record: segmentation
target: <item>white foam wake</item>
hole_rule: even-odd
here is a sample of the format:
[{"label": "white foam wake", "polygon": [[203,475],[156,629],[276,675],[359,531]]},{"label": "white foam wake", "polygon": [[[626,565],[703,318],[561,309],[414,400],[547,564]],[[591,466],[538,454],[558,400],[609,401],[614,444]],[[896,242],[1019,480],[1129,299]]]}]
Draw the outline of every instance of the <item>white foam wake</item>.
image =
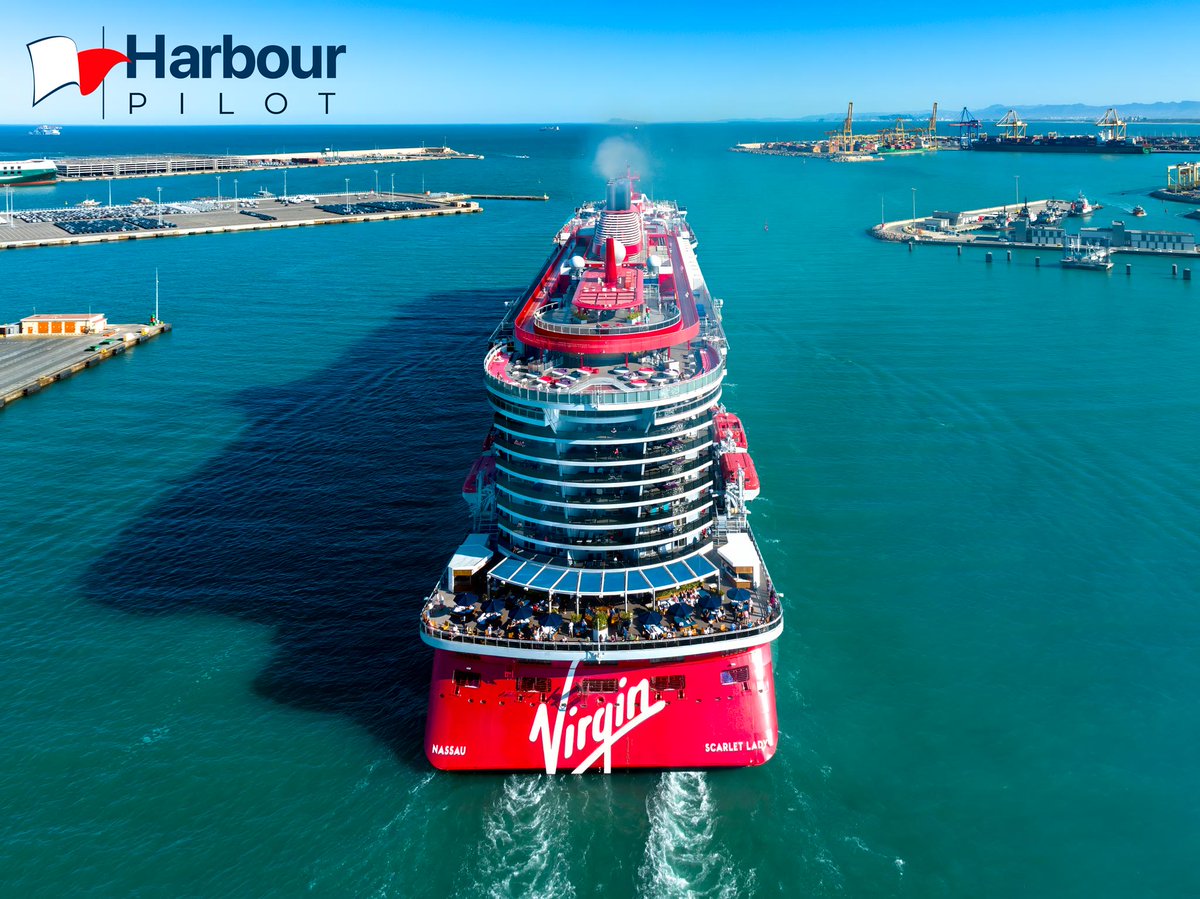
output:
[{"label": "white foam wake", "polygon": [[515,775],[506,778],[499,794],[484,814],[484,837],[468,862],[468,887],[460,894],[473,897],[483,895],[504,899],[511,897],[554,897],[558,899],[570,899],[577,894],[570,880],[568,828],[568,793],[559,777]]},{"label": "white foam wake", "polygon": [[716,836],[717,825],[707,779],[701,772],[666,772],[646,802],[650,826],[643,861],[638,873],[638,891],[641,896],[669,899],[673,897],[718,897],[725,898],[753,894],[754,870],[730,864]]}]

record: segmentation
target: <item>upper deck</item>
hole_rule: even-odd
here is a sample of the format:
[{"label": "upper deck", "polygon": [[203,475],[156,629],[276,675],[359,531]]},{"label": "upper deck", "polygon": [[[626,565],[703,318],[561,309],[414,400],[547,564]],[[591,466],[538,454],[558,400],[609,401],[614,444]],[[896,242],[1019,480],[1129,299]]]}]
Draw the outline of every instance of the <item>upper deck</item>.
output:
[{"label": "upper deck", "polygon": [[[738,543],[729,541],[712,553],[718,564],[709,566],[713,573],[701,581],[680,577],[675,587],[632,598],[610,596],[604,606],[583,605],[568,592],[549,592],[532,600],[514,588],[499,590],[486,600],[471,594],[457,594],[438,587],[427,598],[421,613],[423,641],[432,646],[453,651],[530,659],[559,660],[577,658],[584,660],[677,658],[743,649],[774,640],[783,632],[781,597],[766,571],[749,529]],[[748,589],[738,588],[730,567],[743,566],[751,552],[763,575]],[[552,567],[531,559],[526,565],[535,571],[534,578]],[[633,573],[611,572],[623,579]]]},{"label": "upper deck", "polygon": [[681,211],[672,204],[655,203],[635,194],[626,209],[596,211],[584,206],[557,236],[558,249],[521,306],[513,324],[514,336],[525,346],[567,355],[610,355],[654,352],[690,344],[710,329],[715,318],[691,251],[692,236]]}]

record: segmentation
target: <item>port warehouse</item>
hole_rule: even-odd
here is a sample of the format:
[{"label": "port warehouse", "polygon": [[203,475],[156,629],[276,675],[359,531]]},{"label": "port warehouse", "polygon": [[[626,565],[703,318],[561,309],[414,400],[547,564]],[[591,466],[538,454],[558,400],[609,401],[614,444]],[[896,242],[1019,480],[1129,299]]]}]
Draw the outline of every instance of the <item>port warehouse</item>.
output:
[{"label": "port warehouse", "polygon": [[102,332],[109,326],[106,317],[102,314],[42,314],[25,317],[18,322],[1,326],[4,336],[75,336]]},{"label": "port warehouse", "polygon": [[331,151],[300,154],[268,154],[248,156],[206,156],[196,155],[128,156],[67,159],[56,161],[58,178],[94,178],[229,172],[250,169],[296,166],[338,165],[436,158],[453,158],[460,155],[446,147],[425,147],[365,152],[340,153]]},{"label": "port warehouse", "polygon": [[[1114,221],[1110,228],[1081,228],[1078,234],[1084,243],[1102,244],[1116,248],[1192,252],[1196,250],[1196,236],[1189,232],[1127,229],[1122,221]],[[1046,247],[1063,246],[1065,238],[1065,228],[1032,224],[1023,218],[1014,222],[1012,242]],[[921,230],[950,234],[973,229],[975,223],[968,214],[960,212],[934,211],[930,217],[917,221]]]}]

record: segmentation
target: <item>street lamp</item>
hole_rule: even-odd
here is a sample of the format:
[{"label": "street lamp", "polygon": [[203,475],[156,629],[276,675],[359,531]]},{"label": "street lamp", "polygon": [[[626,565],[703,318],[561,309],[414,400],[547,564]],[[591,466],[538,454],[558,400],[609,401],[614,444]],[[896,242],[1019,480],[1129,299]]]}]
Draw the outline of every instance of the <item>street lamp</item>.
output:
[{"label": "street lamp", "polygon": [[377,169],[374,170],[375,182],[375,194],[378,195],[379,191],[379,185],[378,174],[379,174]]},{"label": "street lamp", "polygon": [[216,174],[217,194],[217,199],[218,205],[221,201],[220,187],[221,181],[221,176]]},{"label": "street lamp", "polygon": [[394,176],[395,178],[394,171],[391,175],[391,186],[390,193],[394,196],[395,192],[394,183]]},{"label": "street lamp", "polygon": [[234,178],[235,194],[235,207],[238,203],[238,179]]},{"label": "street lamp", "polygon": [[917,217],[916,212],[916,187],[911,187],[912,195],[912,219],[915,226]]},{"label": "street lamp", "polygon": [[348,196],[349,192],[348,185],[349,179],[348,177],[344,179],[345,185],[345,197],[344,201],[347,206],[349,205],[349,198]]},{"label": "street lamp", "polygon": [[157,192],[157,202],[158,222],[160,229],[162,225],[162,207],[161,198],[162,188],[160,186],[156,188]]}]

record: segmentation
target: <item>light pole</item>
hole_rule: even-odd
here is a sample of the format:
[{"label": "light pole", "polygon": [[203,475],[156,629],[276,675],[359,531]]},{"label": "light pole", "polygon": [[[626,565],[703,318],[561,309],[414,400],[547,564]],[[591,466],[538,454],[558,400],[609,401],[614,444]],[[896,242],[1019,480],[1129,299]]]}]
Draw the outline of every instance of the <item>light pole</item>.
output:
[{"label": "light pole", "polygon": [[884,198],[881,194],[881,226],[885,225],[886,223],[884,209]]},{"label": "light pole", "polygon": [[234,178],[235,194],[235,207],[238,203],[238,179]]},{"label": "light pole", "polygon": [[111,210],[112,206],[112,180],[111,176],[108,180],[108,206]]},{"label": "light pole", "polygon": [[160,229],[162,225],[162,207],[161,198],[162,188],[160,186],[156,188],[157,192],[157,202],[158,222]]},{"label": "light pole", "polygon": [[374,170],[375,182],[375,194],[378,195],[379,191],[379,181],[378,176],[379,174],[377,169]]},{"label": "light pole", "polygon": [[394,171],[391,175],[391,187],[390,192],[393,197],[395,193],[394,184]]},{"label": "light pole", "polygon": [[916,187],[911,187],[912,195],[912,218],[914,226],[916,222],[917,217],[916,212]]},{"label": "light pole", "polygon": [[349,204],[349,196],[348,198],[349,191],[348,186],[349,178],[344,178],[345,188],[344,202],[347,207]]},{"label": "light pole", "polygon": [[218,205],[221,201],[220,187],[221,181],[221,176],[217,174],[216,178],[217,190],[217,199]]}]

